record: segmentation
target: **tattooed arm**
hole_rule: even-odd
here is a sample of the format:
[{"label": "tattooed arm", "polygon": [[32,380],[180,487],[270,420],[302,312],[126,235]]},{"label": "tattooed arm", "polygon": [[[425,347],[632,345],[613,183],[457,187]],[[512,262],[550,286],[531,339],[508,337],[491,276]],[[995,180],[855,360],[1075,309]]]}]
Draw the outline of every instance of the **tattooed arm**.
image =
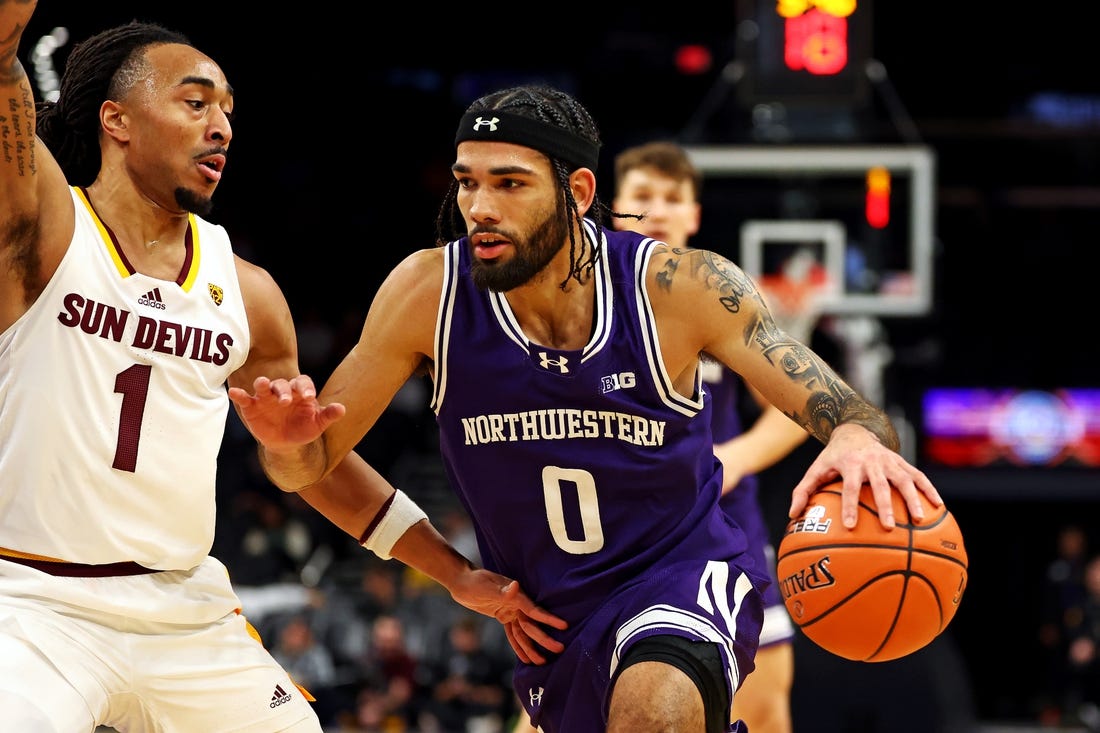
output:
[{"label": "tattooed arm", "polygon": [[898,489],[916,518],[924,514],[917,493],[924,492],[935,505],[942,502],[928,478],[900,455],[898,435],[886,414],[857,393],[810,347],[792,338],[775,323],[752,279],[729,260],[708,250],[663,248],[655,252],[649,265],[648,292],[657,320],[665,366],[679,391],[690,396],[699,354],[705,352],[735,371],[785,414],[826,445],[792,493],[791,517],[800,513],[811,493],[821,484],[843,476],[842,518],[846,526],[854,526],[859,489],[863,483],[871,484],[884,528],[894,526],[890,489]]},{"label": "tattooed arm", "polygon": [[58,165],[36,137],[36,115],[31,83],[18,57],[19,45],[36,3],[25,0],[0,0],[0,332],[4,331],[22,315],[37,296],[62,257],[72,232],[73,212],[66,181]]}]

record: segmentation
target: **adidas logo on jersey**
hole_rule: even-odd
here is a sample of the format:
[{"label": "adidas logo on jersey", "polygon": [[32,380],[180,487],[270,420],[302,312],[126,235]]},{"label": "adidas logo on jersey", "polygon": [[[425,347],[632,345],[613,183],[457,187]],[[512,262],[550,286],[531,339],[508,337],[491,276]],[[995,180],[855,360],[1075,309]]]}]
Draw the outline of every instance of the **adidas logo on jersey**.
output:
[{"label": "adidas logo on jersey", "polygon": [[166,306],[162,299],[158,288],[155,288],[137,299],[139,304],[162,310],[166,310]]},{"label": "adidas logo on jersey", "polygon": [[283,704],[291,701],[292,696],[284,690],[278,683],[275,687],[274,694],[272,695],[271,702],[269,707],[274,708]]}]

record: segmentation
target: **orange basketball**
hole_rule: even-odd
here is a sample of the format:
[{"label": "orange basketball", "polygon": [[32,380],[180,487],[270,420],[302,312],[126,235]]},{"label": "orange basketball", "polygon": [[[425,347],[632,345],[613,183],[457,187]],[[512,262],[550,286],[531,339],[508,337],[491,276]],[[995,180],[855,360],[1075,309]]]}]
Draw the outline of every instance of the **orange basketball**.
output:
[{"label": "orange basketball", "polygon": [[927,645],[945,629],[955,615],[968,580],[968,560],[961,531],[952,514],[943,507],[934,508],[922,494],[926,517],[918,524],[914,523],[899,492],[892,491],[896,527],[891,531],[882,528],[869,484],[862,486],[856,528],[846,530],[841,521],[841,480],[820,487],[811,497],[802,515],[788,523],[777,552],[777,572],[783,600],[795,624],[816,644],[834,654],[856,661],[877,662],[903,657]]}]

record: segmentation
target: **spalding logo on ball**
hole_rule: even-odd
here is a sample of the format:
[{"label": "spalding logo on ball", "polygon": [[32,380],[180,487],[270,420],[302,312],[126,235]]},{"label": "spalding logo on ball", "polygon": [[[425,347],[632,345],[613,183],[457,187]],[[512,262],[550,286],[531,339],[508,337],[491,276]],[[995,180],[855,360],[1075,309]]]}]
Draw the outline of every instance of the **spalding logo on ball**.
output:
[{"label": "spalding logo on ball", "polygon": [[862,486],[856,527],[850,531],[841,524],[841,480],[820,487],[810,498],[802,515],[789,522],[777,552],[777,572],[783,600],[795,624],[817,645],[839,656],[856,661],[875,662],[897,659],[926,646],[947,627],[957,610],[968,580],[968,560],[960,528],[947,507],[935,507],[921,494],[926,516],[918,524],[912,520],[901,494],[893,489],[894,530],[882,528],[869,484]]}]

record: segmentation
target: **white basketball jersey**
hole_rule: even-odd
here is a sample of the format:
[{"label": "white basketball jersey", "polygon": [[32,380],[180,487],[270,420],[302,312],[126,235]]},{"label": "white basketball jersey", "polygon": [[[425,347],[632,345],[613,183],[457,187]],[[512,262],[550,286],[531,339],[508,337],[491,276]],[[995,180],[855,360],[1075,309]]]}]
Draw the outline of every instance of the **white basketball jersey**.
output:
[{"label": "white basketball jersey", "polygon": [[81,190],[72,188],[77,221],[73,239],[56,273],[31,308],[0,337],[0,548],[67,561],[92,564],[133,561],[154,569],[189,569],[199,564],[211,549],[215,524],[215,471],[229,405],[225,381],[244,362],[249,350],[249,331],[229,238],[223,228],[191,215],[186,260],[176,281],[157,279],[135,272],[107,227],[99,219]]}]

